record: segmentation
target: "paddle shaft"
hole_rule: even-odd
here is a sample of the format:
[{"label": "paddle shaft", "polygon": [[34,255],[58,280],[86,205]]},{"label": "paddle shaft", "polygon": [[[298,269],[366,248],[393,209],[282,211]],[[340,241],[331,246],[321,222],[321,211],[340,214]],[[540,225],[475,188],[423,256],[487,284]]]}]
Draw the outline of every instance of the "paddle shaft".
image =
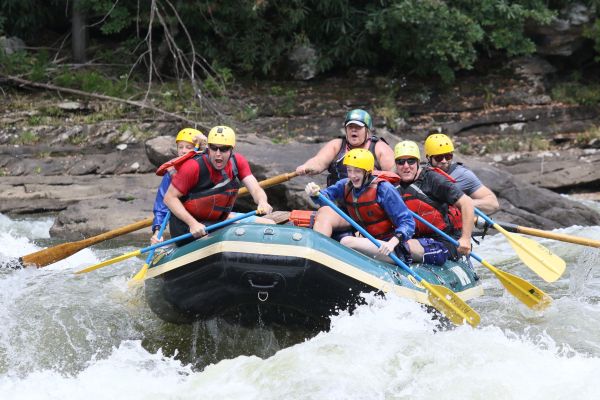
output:
[{"label": "paddle shaft", "polygon": [[555,240],[599,248],[600,246],[600,240],[596,240],[588,238],[581,237],[565,234],[550,232],[538,229],[520,226],[514,224],[502,222],[495,222],[504,229],[510,232],[524,234]]},{"label": "paddle shaft", "polygon": [[[76,272],[76,274],[87,273],[102,267],[108,265],[142,254],[173,243],[193,237],[193,233],[187,233],[153,245],[134,251],[100,263]],[[206,226],[205,230],[207,234],[212,231],[228,225],[240,220],[247,218],[256,214],[256,210],[233,217],[212,225]]]},{"label": "paddle shaft", "polygon": [[89,246],[150,226],[152,223],[152,218],[149,218],[106,232],[102,234],[74,242],[65,243],[38,251],[18,258],[22,265],[27,266],[33,266],[42,267],[63,259]]},{"label": "paddle shaft", "polygon": [[[43,267],[68,257],[85,248],[101,242],[107,240],[151,226],[153,221],[151,217],[123,227],[115,229],[105,233],[75,242],[64,243],[59,245],[37,251],[37,252],[18,258],[22,266],[30,266]],[[259,182],[260,187],[267,188],[287,181],[297,176],[296,172],[282,174]],[[239,196],[243,196],[249,193],[247,188],[243,187],[238,192]]]},{"label": "paddle shaft", "polygon": [[[157,237],[157,239],[161,239],[163,235],[163,233],[170,218],[171,212],[169,209],[166,214],[162,223],[161,223]],[[154,250],[150,251],[146,260],[146,265],[147,265],[151,262],[154,255]]]}]

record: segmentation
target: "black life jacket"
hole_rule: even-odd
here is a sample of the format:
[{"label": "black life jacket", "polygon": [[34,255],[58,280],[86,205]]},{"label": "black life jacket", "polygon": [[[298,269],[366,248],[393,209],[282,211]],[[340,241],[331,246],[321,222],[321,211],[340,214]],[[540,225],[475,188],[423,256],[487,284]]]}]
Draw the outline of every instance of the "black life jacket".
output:
[{"label": "black life jacket", "polygon": [[[347,177],[347,171],[346,167],[343,163],[344,156],[350,149],[348,146],[346,136],[341,136],[338,138],[342,139],[340,149],[336,156],[328,168],[327,187],[332,185],[341,179]],[[371,141],[368,149],[373,155],[375,159],[375,170],[381,170],[381,166],[378,162],[375,152],[376,143],[380,140],[386,143],[385,139],[372,135],[369,140]]]}]

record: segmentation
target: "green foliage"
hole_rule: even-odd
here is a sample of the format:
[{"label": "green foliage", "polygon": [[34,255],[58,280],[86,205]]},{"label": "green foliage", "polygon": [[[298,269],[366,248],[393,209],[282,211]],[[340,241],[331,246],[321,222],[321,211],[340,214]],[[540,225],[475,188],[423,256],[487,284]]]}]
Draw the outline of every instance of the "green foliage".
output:
[{"label": "green foliage", "polygon": [[19,133],[18,137],[17,137],[12,140],[11,139],[11,144],[26,145],[31,145],[37,143],[40,139],[39,135],[35,132],[28,130],[26,130]]},{"label": "green foliage", "polygon": [[[44,2],[33,0],[4,0],[0,5],[0,30],[26,38],[44,37],[44,29],[50,26],[62,35],[70,30],[71,5],[75,4],[85,12],[91,38],[115,44],[108,49],[90,49],[96,62],[136,64],[138,71],[149,66],[145,38],[150,25],[153,54],[158,54],[166,36],[161,21],[168,26],[176,44],[187,57],[192,53],[191,40],[196,55],[206,60],[207,65],[219,65],[217,77],[207,77],[204,71],[198,71],[206,90],[216,96],[222,95],[230,74],[258,76],[276,75],[285,70],[287,56],[297,45],[313,46],[317,53],[317,66],[320,72],[356,67],[381,68],[398,74],[437,75],[445,82],[452,82],[457,71],[472,69],[481,56],[514,56],[532,53],[536,46],[524,33],[525,23],[547,24],[558,10],[571,2],[564,0],[457,0],[453,1],[427,0],[381,0],[376,2],[364,0],[229,0],[217,1],[201,0],[144,2],[137,0],[51,0]],[[59,80],[68,81],[73,88],[89,85],[101,93],[122,93],[124,87],[119,80],[108,84],[102,76],[83,78],[61,76]],[[40,61],[24,60],[32,79],[48,79],[46,65]],[[596,42],[596,50],[600,53],[600,20],[585,34]],[[150,20],[150,4],[155,4],[161,15]],[[167,64],[160,73],[167,74],[174,70]],[[589,0],[588,3],[600,4],[599,0]]]},{"label": "green foliage", "polygon": [[595,60],[600,63],[600,18],[598,18],[591,27],[584,31],[584,36],[593,40],[594,42],[594,48],[599,55],[595,56]]},{"label": "green foliage", "polygon": [[212,69],[216,72],[214,76],[209,76],[204,80],[203,84],[206,91],[216,97],[222,96],[226,93],[226,89],[227,85],[233,83],[233,75],[232,71],[228,68],[222,67],[216,67]]},{"label": "green foliage", "polygon": [[131,3],[126,1],[120,2],[116,2],[113,0],[80,0],[79,6],[93,18],[95,17],[104,21],[100,28],[101,32],[107,35],[120,33],[121,32],[128,27],[135,18],[134,9],[131,8]]},{"label": "green foliage", "polygon": [[576,104],[590,106],[594,106],[600,104],[600,84],[587,83],[583,84],[576,81],[571,82],[561,83],[554,87],[551,92],[553,100],[571,104]]},{"label": "green foliage", "polygon": [[43,72],[47,63],[47,61],[45,53],[35,54],[31,54],[24,51],[18,51],[9,55],[0,50],[0,71],[10,75],[29,75],[29,79],[38,80],[45,74]]},{"label": "green foliage", "polygon": [[600,126],[594,126],[582,133],[578,134],[575,140],[575,144],[582,146],[588,145],[591,141],[600,139]]},{"label": "green foliage", "polygon": [[17,36],[25,40],[34,39],[40,30],[44,27],[54,25],[64,17],[65,0],[48,0],[41,2],[38,0],[2,0],[0,3],[0,17],[3,22],[2,27],[7,36]]},{"label": "green foliage", "polygon": [[535,49],[534,43],[523,34],[523,26],[526,19],[544,23],[549,22],[552,14],[540,0],[508,2],[495,0],[443,2],[435,0],[401,0],[390,2],[389,6],[385,7],[370,15],[366,25],[367,30],[378,38],[382,48],[387,52],[394,65],[402,70],[422,75],[437,74],[446,82],[452,82],[456,70],[472,68],[479,55],[478,50],[481,46],[488,50],[504,50],[509,56],[532,53]]},{"label": "green foliage", "polygon": [[95,71],[85,71],[81,70],[77,71],[73,71],[65,70],[64,72],[56,76],[53,81],[56,85],[66,87],[82,90],[87,92],[103,94],[113,96],[121,97],[130,92],[130,89],[127,85],[127,82],[124,76],[123,76],[116,80],[108,78]]}]

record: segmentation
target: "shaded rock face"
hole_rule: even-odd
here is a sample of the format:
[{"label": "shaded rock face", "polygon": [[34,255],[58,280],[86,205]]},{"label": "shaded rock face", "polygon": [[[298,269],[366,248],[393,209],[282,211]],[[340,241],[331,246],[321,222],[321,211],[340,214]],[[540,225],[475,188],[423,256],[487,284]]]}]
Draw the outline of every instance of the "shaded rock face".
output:
[{"label": "shaded rock face", "polygon": [[[27,214],[46,212],[59,212],[51,231],[51,235],[69,240],[77,240],[151,217],[156,191],[161,179],[153,173],[155,166],[172,157],[172,137],[158,137],[147,142],[145,146],[128,147],[121,152],[81,156],[72,154],[45,159],[27,158],[23,148],[21,155],[1,154],[0,165],[13,171],[13,176],[4,176],[0,182],[0,212]],[[599,179],[598,154],[583,153],[579,156],[590,158],[587,173],[580,167],[584,162],[577,158],[568,160],[558,154],[556,161],[547,163],[546,174],[539,175],[540,157],[530,156],[498,157],[494,160],[475,159],[457,155],[457,161],[464,161],[499,198],[502,210],[493,217],[499,221],[545,229],[549,229],[574,225],[600,225],[600,214],[578,203],[544,188],[534,186],[529,181],[555,188],[576,183],[574,176],[580,176],[579,180],[597,188]],[[314,143],[273,144],[270,140],[253,135],[239,136],[235,151],[246,156],[257,179],[261,180],[281,174],[293,172],[297,166],[317,153],[323,144]],[[304,192],[305,185],[311,180],[324,187],[327,176],[323,175],[297,177],[285,183],[266,189],[270,202],[276,210],[306,209],[314,207]],[[236,209],[240,211],[256,209],[252,199],[248,196],[238,199]],[[141,240],[149,240],[150,228],[127,236]],[[388,142],[395,144],[400,138],[386,134]],[[130,170],[135,163],[141,166],[134,171]]]},{"label": "shaded rock face", "polygon": [[[246,155],[258,180],[294,171],[296,167],[317,153],[323,143],[343,134],[343,116],[349,109],[364,108],[372,114],[377,135],[386,139],[393,147],[399,140],[410,139],[422,144],[429,130],[439,129],[451,135],[459,152],[466,146],[474,148],[482,138],[518,138],[526,141],[537,131],[550,134],[556,143],[573,144],[576,133],[600,124],[599,107],[572,106],[549,101],[544,78],[553,71],[550,65],[536,58],[523,58],[512,64],[514,72],[508,79],[500,75],[461,79],[453,88],[443,91],[406,80],[353,77],[349,79],[334,78],[319,82],[287,82],[285,89],[261,93],[268,84],[258,86],[255,92],[243,94],[245,102],[255,108],[255,116],[238,125],[231,123],[238,134],[237,151]],[[159,179],[154,173],[156,167],[175,156],[174,137],[183,124],[151,118],[142,120],[134,111],[124,127],[113,121],[94,123],[74,122],[72,115],[94,113],[103,107],[92,102],[63,106],[67,115],[57,124],[27,126],[26,121],[38,119],[39,110],[12,111],[8,99],[0,97],[0,213],[24,214],[50,212],[59,214],[52,235],[72,239],[99,233],[150,217]],[[561,149],[548,153],[520,153],[481,158],[456,157],[480,173],[482,179],[499,197],[503,209],[498,219],[545,229],[575,224],[598,224],[596,213],[546,189],[557,191],[598,191],[598,156],[594,152],[600,145],[599,140],[592,138],[579,153]],[[302,189],[311,180],[323,186],[327,177],[323,175],[298,178],[266,190],[271,204],[278,210],[304,209],[312,206]],[[381,96],[395,85],[401,86],[400,94],[393,99],[395,108],[403,111],[402,117],[388,118],[378,106]],[[236,207],[243,211],[256,208],[250,197],[239,199]],[[572,210],[568,213],[543,211],[534,200],[553,205],[553,210]],[[139,239],[148,240],[150,229],[137,232]],[[35,143],[22,144],[27,137],[36,139]],[[510,173],[525,183],[516,184]]]},{"label": "shaded rock face", "polygon": [[528,32],[536,42],[538,54],[547,55],[569,57],[582,47],[585,41],[583,34],[584,29],[590,26],[594,19],[594,11],[590,9],[584,4],[580,2],[576,2],[567,6],[549,25],[543,26],[528,26]]},{"label": "shaded rock face", "polygon": [[500,211],[495,214],[493,218],[499,221],[508,222],[525,226],[533,226],[543,229],[550,229],[575,225],[587,226],[600,224],[600,215],[579,202],[573,201],[561,195],[546,189],[535,186],[506,171],[476,160],[467,160],[467,164],[478,176],[498,197],[500,204]]}]

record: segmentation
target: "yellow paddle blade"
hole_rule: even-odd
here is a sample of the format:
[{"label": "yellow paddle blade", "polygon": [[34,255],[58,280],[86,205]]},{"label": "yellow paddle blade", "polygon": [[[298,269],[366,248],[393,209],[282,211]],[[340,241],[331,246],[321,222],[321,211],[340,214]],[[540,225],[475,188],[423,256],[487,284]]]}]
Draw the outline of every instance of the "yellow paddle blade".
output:
[{"label": "yellow paddle blade", "polygon": [[462,325],[465,321],[475,328],[480,323],[480,315],[469,306],[452,291],[444,286],[438,285],[433,285],[421,279],[420,283],[426,287],[428,291],[428,299],[435,308],[441,312],[452,322],[457,325]]},{"label": "yellow paddle blade", "polygon": [[86,268],[76,272],[74,273],[79,274],[86,273],[103,267],[130,258],[141,254],[141,250],[137,250],[132,252],[124,254],[115,258],[107,260],[95,265]]},{"label": "yellow paddle blade", "polygon": [[480,260],[482,264],[494,273],[506,289],[506,290],[530,308],[541,311],[550,306],[552,302],[552,298],[541,290],[529,282],[519,277],[504,271],[498,269],[484,260]]},{"label": "yellow paddle blade", "polygon": [[149,267],[148,263],[144,263],[143,267],[137,272],[135,276],[128,281],[128,287],[132,288],[133,287],[137,286],[143,283],[144,280]]},{"label": "yellow paddle blade", "polygon": [[533,240],[514,234],[508,232],[497,224],[493,224],[494,228],[505,235],[511,245],[521,260],[531,269],[535,272],[543,279],[548,282],[553,282],[560,278],[566,267],[565,261],[537,242]]}]

